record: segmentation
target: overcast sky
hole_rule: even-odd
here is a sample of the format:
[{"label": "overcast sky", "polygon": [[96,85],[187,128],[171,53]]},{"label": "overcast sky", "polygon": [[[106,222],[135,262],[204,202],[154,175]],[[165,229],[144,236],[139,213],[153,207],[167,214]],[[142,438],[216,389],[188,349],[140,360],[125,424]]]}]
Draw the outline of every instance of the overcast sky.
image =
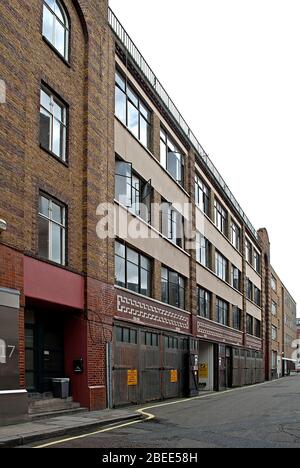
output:
[{"label": "overcast sky", "polygon": [[256,229],[266,227],[270,234],[272,265],[299,304],[300,300],[299,282],[300,202],[299,158],[300,152],[300,0],[110,0],[110,5],[166,89],[204,148],[210,156]]}]

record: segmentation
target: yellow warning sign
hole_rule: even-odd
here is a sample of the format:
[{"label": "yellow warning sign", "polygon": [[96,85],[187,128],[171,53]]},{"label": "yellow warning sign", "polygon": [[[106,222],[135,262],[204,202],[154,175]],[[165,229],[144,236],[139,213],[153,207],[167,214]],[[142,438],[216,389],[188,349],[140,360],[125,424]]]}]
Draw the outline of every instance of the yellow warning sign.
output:
[{"label": "yellow warning sign", "polygon": [[178,371],[176,370],[171,370],[170,373],[170,379],[171,383],[177,383],[178,381]]},{"label": "yellow warning sign", "polygon": [[138,383],[138,371],[136,370],[128,370],[127,373],[127,382],[128,386],[136,386]]},{"label": "yellow warning sign", "polygon": [[200,363],[199,376],[199,378],[206,379],[208,378],[209,369],[208,367],[208,363],[206,362],[202,363]]}]

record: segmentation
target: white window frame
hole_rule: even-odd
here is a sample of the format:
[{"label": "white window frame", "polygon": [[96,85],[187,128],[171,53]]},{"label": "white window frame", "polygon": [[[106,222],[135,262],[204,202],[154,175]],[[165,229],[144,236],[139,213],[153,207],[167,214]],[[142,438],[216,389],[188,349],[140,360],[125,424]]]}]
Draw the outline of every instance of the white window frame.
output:
[{"label": "white window frame", "polygon": [[[64,19],[63,23],[56,13],[50,6],[46,0],[43,0],[43,26],[42,33],[44,38],[52,45],[59,55],[63,57],[67,62],[69,59],[69,43],[70,41],[69,37],[70,31],[68,18],[65,9],[62,5],[58,0],[54,0],[55,4],[54,8],[58,7]],[[52,33],[52,39],[47,38],[44,32],[44,11],[45,7],[50,12],[53,18]],[[58,48],[57,48],[55,44],[56,40],[56,21],[64,28],[64,54],[62,55]]]},{"label": "white window frame", "polygon": [[[67,150],[67,106],[58,98],[44,85],[42,85],[40,93],[40,115],[42,109],[49,115],[50,119],[49,151],[59,159],[66,163],[67,157],[66,158]],[[61,156],[54,152],[53,143],[54,139],[53,135],[54,121],[56,121],[63,126],[63,152]],[[56,104],[63,109],[63,119],[62,121],[55,116],[54,110],[54,104]],[[50,98],[50,111],[42,105],[42,91]],[[42,147],[48,151],[49,150],[42,145]]]},{"label": "white window frame", "polygon": [[67,232],[66,223],[66,207],[61,203],[54,200],[49,196],[41,192],[39,196],[39,202],[42,197],[49,201],[49,206],[48,213],[51,215],[53,210],[52,209],[53,203],[61,208],[62,212],[63,223],[58,223],[57,221],[53,220],[51,216],[50,217],[47,216],[40,212],[40,208],[38,211],[38,216],[43,219],[47,220],[49,227],[48,250],[48,261],[54,261],[53,258],[52,244],[53,236],[53,225],[58,226],[63,229],[62,243],[61,248],[61,260],[60,265],[65,266],[66,264],[66,230]]}]

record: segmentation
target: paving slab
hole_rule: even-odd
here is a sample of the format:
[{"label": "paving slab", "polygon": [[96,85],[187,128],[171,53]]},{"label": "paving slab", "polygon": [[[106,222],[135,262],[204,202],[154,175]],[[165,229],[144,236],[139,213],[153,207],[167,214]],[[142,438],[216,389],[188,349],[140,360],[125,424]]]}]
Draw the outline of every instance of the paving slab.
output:
[{"label": "paving slab", "polygon": [[32,442],[62,435],[71,434],[83,429],[88,429],[105,426],[123,421],[138,419],[143,416],[133,410],[121,410],[107,410],[83,413],[82,415],[69,415],[50,418],[42,420],[28,422],[15,425],[5,426],[0,428],[0,448],[21,446]]}]

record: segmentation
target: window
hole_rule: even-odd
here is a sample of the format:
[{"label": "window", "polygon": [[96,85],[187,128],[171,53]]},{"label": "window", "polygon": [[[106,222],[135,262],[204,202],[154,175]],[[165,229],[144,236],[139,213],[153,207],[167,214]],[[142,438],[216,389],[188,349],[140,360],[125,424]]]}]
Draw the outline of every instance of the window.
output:
[{"label": "window", "polygon": [[135,214],[148,223],[151,223],[151,205],[153,190],[150,180],[146,182],[133,172],[131,163],[127,163],[120,160],[116,160],[115,169],[115,197],[117,201],[131,210]]},{"label": "window", "polygon": [[240,291],[241,287],[241,274],[240,270],[233,265],[232,266],[232,283],[231,283],[233,287],[239,291]]},{"label": "window", "polygon": [[253,335],[254,327],[253,329],[254,325],[253,317],[248,314],[247,315],[247,334],[252,335]]},{"label": "window", "polygon": [[159,336],[157,333],[147,332],[142,332],[141,335],[141,344],[145,346],[156,347],[160,346],[159,345]]},{"label": "window", "polygon": [[44,86],[41,88],[40,99],[40,143],[43,148],[52,153],[63,161],[66,161],[66,141],[67,119],[67,107]]},{"label": "window", "polygon": [[217,228],[225,235],[226,235],[227,220],[227,213],[220,203],[216,200],[215,199],[214,207],[214,211],[215,215],[214,221]]},{"label": "window", "polygon": [[174,209],[170,203],[163,201],[161,208],[161,233],[176,245],[184,249],[184,219],[182,215],[178,211]]},{"label": "window", "polygon": [[218,298],[216,300],[216,315],[218,323],[228,326],[228,311],[229,307],[228,303]]},{"label": "window", "polygon": [[40,257],[65,266],[65,251],[66,229],[66,209],[64,205],[43,194],[40,194],[39,199],[38,230],[38,252]]},{"label": "window", "polygon": [[119,342],[131,344],[137,344],[137,331],[133,329],[122,327],[116,327],[116,341]]},{"label": "window", "polygon": [[202,288],[198,287],[197,289],[198,293],[198,315],[205,318],[210,319],[211,315],[211,293]]},{"label": "window", "polygon": [[43,11],[43,35],[51,44],[64,59],[68,61],[69,49],[69,26],[68,22],[67,15],[61,4],[58,0],[44,0]]},{"label": "window", "polygon": [[115,279],[116,285],[126,288],[137,293],[139,293],[149,297],[151,296],[151,275],[152,273],[151,260],[132,249],[117,241],[115,243]]},{"label": "window", "polygon": [[256,305],[260,307],[261,305],[261,293],[260,289],[255,286],[254,287],[254,301]]},{"label": "window", "polygon": [[201,233],[197,232],[196,235],[196,260],[204,266],[208,268],[210,268],[210,259],[211,245],[210,243]]},{"label": "window", "polygon": [[145,147],[149,149],[150,145],[151,121],[151,112],[143,101],[123,76],[117,71],[115,77],[115,114],[132,133]]},{"label": "window", "polygon": [[236,249],[240,251],[241,234],[241,230],[240,229],[235,222],[232,221],[231,224],[231,241],[233,245]]},{"label": "window", "polygon": [[272,274],[271,277],[271,288],[274,289],[272,290],[276,292],[277,290],[277,282],[274,276]]},{"label": "window", "polygon": [[174,337],[169,336],[165,336],[165,347],[171,349],[178,349],[179,346],[178,339]]},{"label": "window", "polygon": [[273,341],[277,341],[278,332],[277,331],[277,326],[276,328],[273,324],[272,327],[272,339]]},{"label": "window", "polygon": [[162,302],[166,303],[179,308],[184,309],[185,307],[185,280],[182,276],[175,272],[164,267],[163,267],[161,271],[161,280],[162,298]]},{"label": "window", "polygon": [[242,326],[242,320],[241,311],[237,306],[233,306],[232,310],[233,318],[233,328],[237,330],[241,330]]},{"label": "window", "polygon": [[255,335],[257,338],[261,338],[261,322],[257,319],[255,319],[254,323],[254,327]]},{"label": "window", "polygon": [[161,164],[178,183],[182,186],[184,185],[184,157],[170,138],[165,131],[161,129],[160,136],[160,158]]},{"label": "window", "polygon": [[260,274],[261,270],[261,257],[259,253],[254,249],[253,254],[253,265],[256,272]]},{"label": "window", "polygon": [[246,296],[248,300],[253,301],[253,284],[247,277],[246,282]]},{"label": "window", "polygon": [[209,216],[210,193],[210,192],[208,188],[200,178],[200,177],[196,175],[195,180],[195,196],[196,204],[205,214]]},{"label": "window", "polygon": [[250,264],[252,265],[252,245],[249,240],[246,239],[245,244],[245,249],[246,261]]},{"label": "window", "polygon": [[216,252],[215,255],[215,272],[218,277],[224,281],[227,281],[227,277],[228,263],[227,259],[224,257],[218,252]]}]

